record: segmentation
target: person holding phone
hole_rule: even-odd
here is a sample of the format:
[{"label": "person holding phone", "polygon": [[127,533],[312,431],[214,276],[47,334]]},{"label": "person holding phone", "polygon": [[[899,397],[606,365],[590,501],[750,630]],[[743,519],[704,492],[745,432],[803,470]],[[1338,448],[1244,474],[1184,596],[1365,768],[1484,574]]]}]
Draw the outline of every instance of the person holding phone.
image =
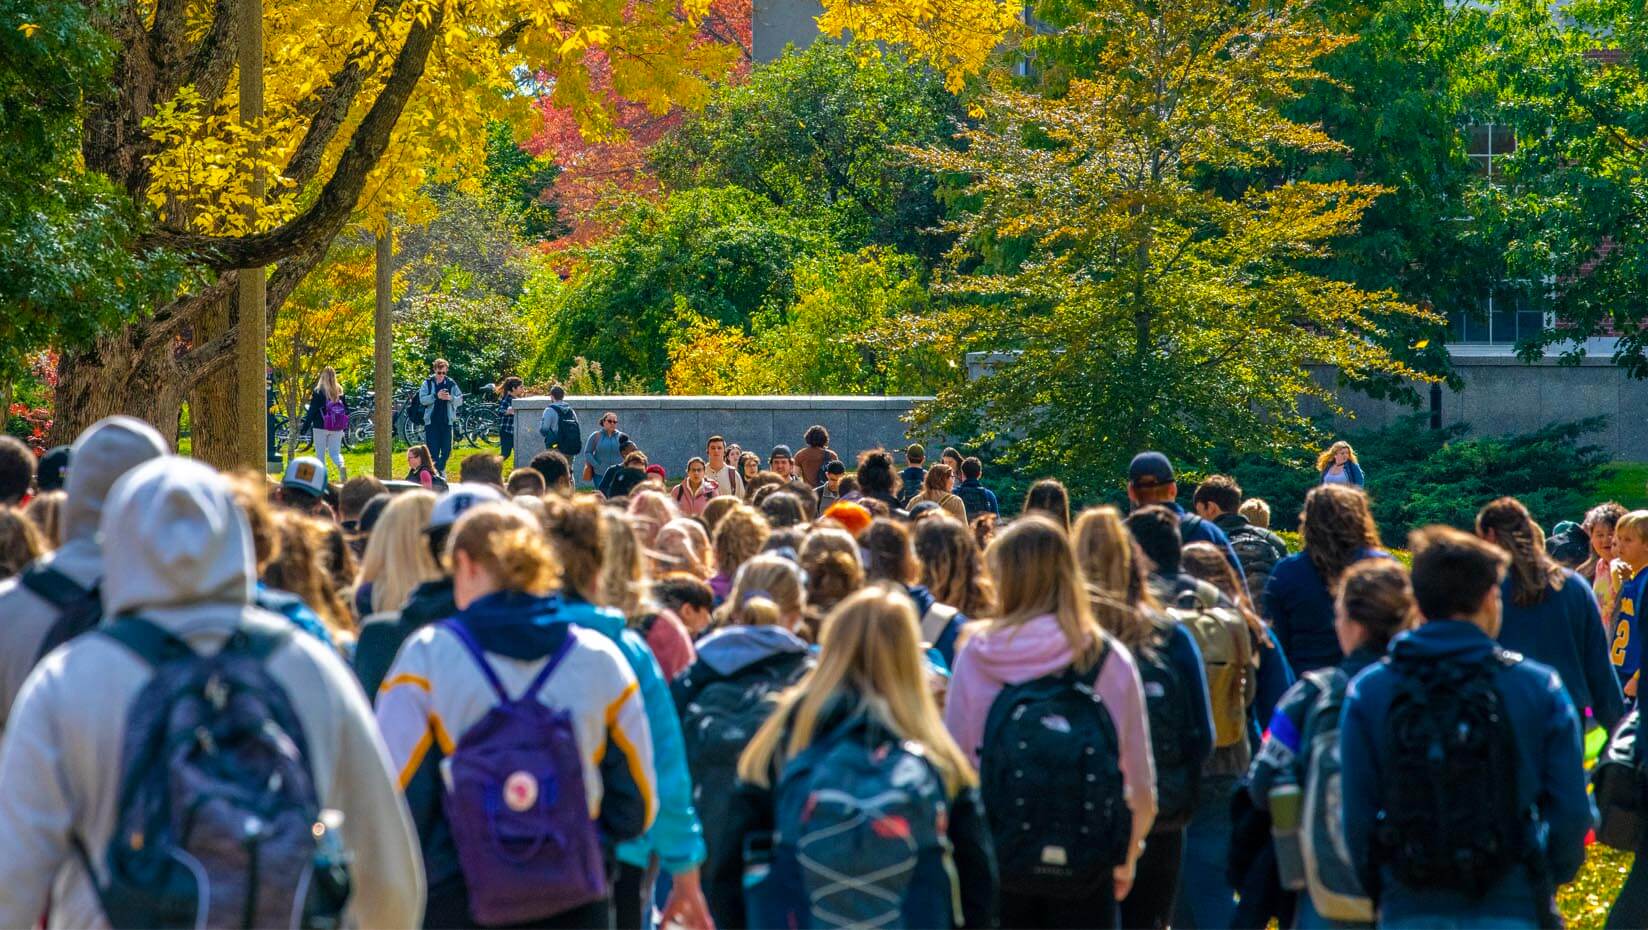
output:
[{"label": "person holding phone", "polygon": [[451,454],[454,419],[463,402],[463,393],[456,382],[449,377],[449,363],[444,359],[436,359],[433,365],[433,372],[422,384],[419,391],[419,400],[422,406],[426,438],[436,474],[444,477],[446,465]]}]

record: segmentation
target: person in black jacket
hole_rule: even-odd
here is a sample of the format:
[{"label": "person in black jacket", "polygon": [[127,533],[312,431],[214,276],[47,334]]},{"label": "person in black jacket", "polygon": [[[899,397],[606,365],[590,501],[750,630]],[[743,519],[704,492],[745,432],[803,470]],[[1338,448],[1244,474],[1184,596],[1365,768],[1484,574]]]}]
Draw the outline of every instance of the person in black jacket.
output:
[{"label": "person in black jacket", "polygon": [[323,368],[312,392],[300,431],[311,431],[316,455],[331,468],[338,484],[347,481],[346,467],[342,455],[342,442],[349,424],[349,409],[335,371],[331,366]]},{"label": "person in black jacket", "polygon": [[[902,591],[876,587],[856,593],[836,608],[824,624],[819,668],[785,694],[740,759],[736,792],[729,815],[728,834],[746,836],[745,844],[729,844],[713,851],[706,867],[708,896],[717,928],[748,927],[744,895],[745,854],[750,838],[773,832],[778,786],[788,764],[811,746],[841,737],[916,743],[940,775],[950,796],[946,818],[950,860],[940,869],[918,868],[905,897],[959,902],[960,914],[946,903],[949,926],[994,927],[997,913],[997,880],[992,840],[979,798],[976,773],[945,728],[932,695],[920,649],[915,611]],[[906,926],[943,926],[927,913]]]}]

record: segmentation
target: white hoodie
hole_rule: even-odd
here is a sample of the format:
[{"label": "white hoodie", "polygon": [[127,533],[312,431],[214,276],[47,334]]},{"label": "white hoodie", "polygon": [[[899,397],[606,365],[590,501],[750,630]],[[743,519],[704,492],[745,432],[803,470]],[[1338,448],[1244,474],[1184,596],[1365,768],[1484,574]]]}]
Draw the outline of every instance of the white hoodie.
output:
[{"label": "white hoodie", "polygon": [[[100,864],[116,819],[127,708],[152,675],[147,665],[116,642],[95,634],[78,638],[48,655],[25,681],[0,746],[0,927],[31,927],[50,901],[52,927],[99,927],[107,925],[89,878],[71,848],[77,839]],[[106,546],[103,594],[107,614],[138,613],[200,650],[214,650],[247,617],[277,618],[250,605],[254,582],[253,548],[246,518],[235,506],[225,480],[208,467],[187,459],[163,458],[140,465],[115,484],[104,505],[100,527]],[[309,762],[322,805],[343,812],[342,839],[353,856],[350,924],[365,927],[416,927],[421,921],[424,890],[420,851],[368,704],[347,667],[320,642],[297,634],[267,660],[270,673],[284,687],[307,737]]]}]

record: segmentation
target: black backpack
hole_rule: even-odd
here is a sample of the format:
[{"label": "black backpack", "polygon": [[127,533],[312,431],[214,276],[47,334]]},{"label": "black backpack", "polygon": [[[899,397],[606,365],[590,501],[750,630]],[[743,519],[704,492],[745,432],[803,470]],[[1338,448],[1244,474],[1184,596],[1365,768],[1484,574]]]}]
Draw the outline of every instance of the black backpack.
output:
[{"label": "black backpack", "polygon": [[1479,899],[1517,863],[1530,863],[1534,814],[1518,805],[1515,773],[1518,769],[1516,736],[1502,698],[1493,683],[1499,668],[1520,663],[1521,655],[1496,648],[1494,656],[1482,662],[1428,661],[1405,657],[1384,659],[1397,674],[1398,684],[1385,721],[1388,758],[1374,840],[1375,865],[1389,866],[1397,879],[1409,888],[1448,890]]},{"label": "black backpack", "polygon": [[1097,883],[1110,881],[1113,868],[1126,860],[1133,825],[1119,764],[1119,739],[1111,717],[1093,686],[1113,646],[1107,643],[1098,667],[1082,675],[1073,669],[1004,688],[992,703],[986,719],[980,758],[981,792],[994,841],[1002,891],[1067,899],[1089,896]]},{"label": "black backpack", "polygon": [[583,439],[580,422],[569,404],[562,402],[551,403],[557,414],[557,430],[554,447],[571,461],[581,452]]},{"label": "black backpack", "polygon": [[[424,405],[421,400],[421,385],[412,391],[407,403],[407,416],[410,422],[417,428],[421,428],[423,424]],[[433,378],[427,378],[424,384],[432,383]]]},{"label": "black backpack", "polygon": [[797,681],[811,664],[805,653],[779,653],[745,667],[725,677],[700,661],[689,667],[675,683],[675,703],[682,719],[683,740],[693,784],[693,800],[703,827],[706,846],[712,858],[723,843],[738,845],[743,837],[727,834],[739,758],[749,741],[775,708],[771,698]]},{"label": "black backpack", "polygon": [[1597,841],[1618,850],[1634,853],[1640,848],[1648,821],[1648,774],[1644,770],[1639,738],[1640,711],[1633,709],[1617,726],[1593,771],[1591,778],[1599,817],[1596,835]]},{"label": "black backpack", "polygon": [[57,609],[59,615],[48,629],[34,660],[39,661],[59,646],[98,626],[102,618],[102,608],[99,586],[84,588],[63,573],[48,566],[34,564],[25,568],[18,578],[21,585]]},{"label": "black backpack", "polygon": [[971,486],[963,484],[956,487],[954,493],[962,500],[968,521],[972,521],[981,514],[991,512],[988,503],[988,498],[982,486]]},{"label": "black backpack", "polygon": [[1228,531],[1227,536],[1242,565],[1248,590],[1256,604],[1276,564],[1288,554],[1284,545],[1279,549],[1275,539],[1256,527],[1244,524]]},{"label": "black backpack", "polygon": [[1199,709],[1193,707],[1192,688],[1166,655],[1166,641],[1169,631],[1159,624],[1152,650],[1137,650],[1135,658],[1143,686],[1150,731],[1158,800],[1153,830],[1173,830],[1187,825],[1199,798],[1202,767],[1189,750],[1190,732]]}]

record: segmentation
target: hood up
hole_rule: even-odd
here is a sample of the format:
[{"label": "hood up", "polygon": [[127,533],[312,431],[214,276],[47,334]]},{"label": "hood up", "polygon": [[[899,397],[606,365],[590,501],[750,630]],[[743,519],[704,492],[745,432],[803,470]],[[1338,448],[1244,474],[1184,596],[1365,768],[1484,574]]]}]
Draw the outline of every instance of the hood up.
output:
[{"label": "hood up", "polygon": [[64,491],[66,492],[60,542],[95,539],[104,505],[111,488],[119,478],[140,464],[166,455],[168,450],[165,441],[155,429],[145,422],[126,416],[114,416],[99,421],[85,430],[73,444]]},{"label": "hood up", "polygon": [[227,480],[209,467],[191,459],[168,456],[141,464],[115,483],[104,503],[99,532],[105,542],[103,595],[105,612],[110,615],[205,604],[248,604],[253,599],[255,575],[253,548],[248,522],[234,502]]}]

